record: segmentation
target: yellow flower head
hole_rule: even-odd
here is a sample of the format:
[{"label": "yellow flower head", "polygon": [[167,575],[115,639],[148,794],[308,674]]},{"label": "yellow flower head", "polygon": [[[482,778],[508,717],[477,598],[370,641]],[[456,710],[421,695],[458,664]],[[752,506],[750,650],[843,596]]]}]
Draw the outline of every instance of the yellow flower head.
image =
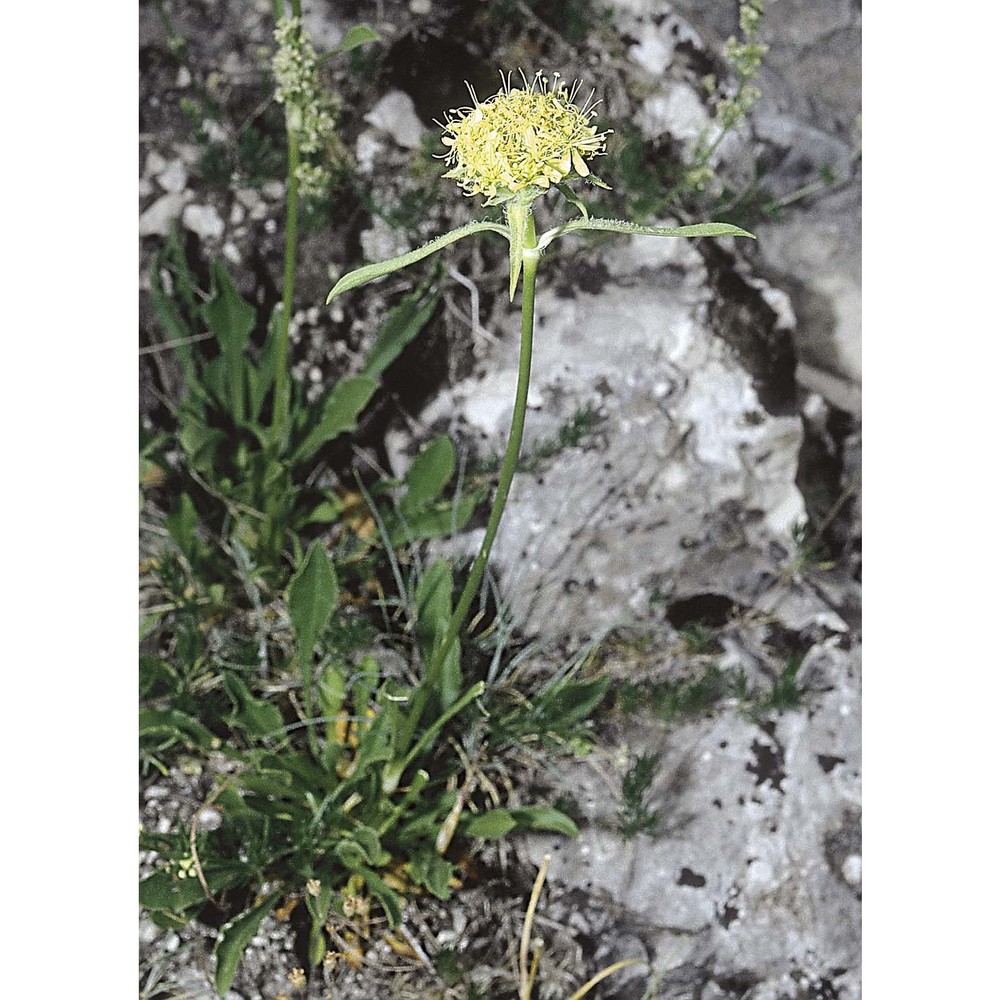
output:
[{"label": "yellow flower head", "polygon": [[444,158],[451,168],[443,177],[455,179],[467,195],[486,194],[489,204],[498,204],[523,191],[529,200],[573,173],[585,178],[591,173],[586,161],[604,153],[607,132],[600,132],[590,123],[597,113],[589,100],[582,109],[575,104],[577,84],[570,90],[557,72],[551,82],[539,72],[530,83],[522,74],[524,88],[510,88],[510,76],[503,78],[503,89],[484,102],[479,102],[470,86],[473,107],[450,110],[442,141],[450,150]]}]

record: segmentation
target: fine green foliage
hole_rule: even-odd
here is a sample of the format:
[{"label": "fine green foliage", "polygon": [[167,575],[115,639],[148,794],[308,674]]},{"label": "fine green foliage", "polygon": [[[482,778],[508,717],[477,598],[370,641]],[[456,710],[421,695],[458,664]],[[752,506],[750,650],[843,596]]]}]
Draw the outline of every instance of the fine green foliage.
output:
[{"label": "fine green foliage", "polygon": [[618,815],[619,831],[626,840],[632,839],[639,833],[653,834],[659,819],[659,810],[649,810],[646,800],[648,792],[654,778],[658,759],[656,755],[647,755],[643,754],[636,759],[623,777],[622,786],[622,804]]},{"label": "fine green foliage", "polygon": [[771,709],[780,711],[797,707],[801,704],[802,694],[798,679],[798,672],[803,660],[803,655],[796,654],[788,658],[773,685],[769,695],[764,698],[760,704],[762,711]]},{"label": "fine green foliage", "polygon": [[666,721],[672,721],[702,716],[708,713],[723,699],[735,695],[741,684],[740,679],[711,665],[699,675],[685,681],[673,682],[659,682],[650,684],[626,683],[616,690],[616,704],[623,711],[630,713],[644,706],[654,715]]}]

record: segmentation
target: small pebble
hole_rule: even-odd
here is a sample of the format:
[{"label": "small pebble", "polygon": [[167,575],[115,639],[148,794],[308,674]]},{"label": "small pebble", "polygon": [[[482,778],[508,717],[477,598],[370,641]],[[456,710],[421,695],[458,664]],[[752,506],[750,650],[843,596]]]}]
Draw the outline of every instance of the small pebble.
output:
[{"label": "small pebble", "polygon": [[225,223],[213,205],[190,204],[185,207],[182,216],[184,226],[203,239],[220,239],[225,231]]},{"label": "small pebble", "polygon": [[141,215],[139,219],[139,236],[157,235],[162,236],[169,236],[172,224],[181,213],[184,206],[191,197],[189,191],[179,193],[166,193],[153,202]]},{"label": "small pebble", "polygon": [[251,209],[261,203],[261,195],[256,189],[250,188],[238,188],[235,192],[235,197],[238,202],[248,209]]},{"label": "small pebble", "polygon": [[423,16],[429,14],[432,9],[432,5],[431,0],[410,0],[409,8],[412,13],[419,16]]},{"label": "small pebble", "polygon": [[181,159],[174,159],[162,170],[157,175],[157,181],[164,190],[170,192],[182,192],[187,184],[188,176],[187,171]]},{"label": "small pebble", "polygon": [[147,156],[144,167],[144,176],[153,176],[163,171],[167,165],[167,161],[160,153],[155,150],[151,150]]},{"label": "small pebble", "polygon": [[279,201],[283,199],[285,194],[285,186],[284,182],[272,179],[267,181],[262,185],[261,190],[264,197],[273,201]]},{"label": "small pebble", "polygon": [[851,854],[844,860],[841,871],[844,878],[851,885],[856,886],[860,884],[862,871],[862,859],[860,855],[855,854]]},{"label": "small pebble", "polygon": [[228,139],[229,135],[226,129],[219,123],[210,119],[204,122],[203,127],[208,138],[211,142],[222,143]]}]

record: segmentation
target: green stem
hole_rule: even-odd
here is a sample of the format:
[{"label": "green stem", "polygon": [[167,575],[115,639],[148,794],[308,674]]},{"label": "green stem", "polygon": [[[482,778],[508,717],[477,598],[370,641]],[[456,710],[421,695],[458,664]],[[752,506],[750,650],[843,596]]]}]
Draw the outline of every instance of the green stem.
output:
[{"label": "green stem", "polygon": [[286,218],[286,230],[282,306],[275,359],[276,363],[274,397],[271,427],[276,439],[283,437],[289,410],[288,345],[295,279],[298,221],[298,180],[299,152],[297,131],[290,125],[286,127],[288,144],[288,180]]},{"label": "green stem", "polygon": [[[443,639],[436,647],[423,682],[414,697],[413,705],[407,720],[407,743],[418,725],[430,693],[435,690],[444,661],[464,624],[483,577],[508,496],[519,459],[526,414],[531,362],[534,318],[535,283],[539,254],[533,217],[529,208],[524,219],[523,273],[520,352],[514,408],[506,451],[501,468],[496,492],[483,540]],[[511,229],[519,222],[511,217]]]},{"label": "green stem", "polygon": [[532,349],[535,287],[538,254],[535,250],[535,235],[533,224],[529,230],[530,244],[526,241],[523,268],[521,336],[518,375],[513,414],[507,447],[501,468],[495,497],[482,544],[474,562],[438,657],[442,661],[446,651],[457,636],[464,623],[485,571],[491,549],[496,536],[519,459],[527,406]]},{"label": "green stem", "polygon": [[[286,107],[286,131],[288,151],[288,184],[286,202],[286,224],[282,308],[275,359],[274,395],[271,425],[272,434],[277,444],[285,437],[290,402],[288,363],[288,345],[295,279],[298,219],[298,168],[300,162],[298,128],[290,120],[290,115],[298,112],[294,108]],[[283,16],[284,10],[283,0],[272,0],[276,20]],[[292,0],[292,17],[301,18],[301,0]]]}]

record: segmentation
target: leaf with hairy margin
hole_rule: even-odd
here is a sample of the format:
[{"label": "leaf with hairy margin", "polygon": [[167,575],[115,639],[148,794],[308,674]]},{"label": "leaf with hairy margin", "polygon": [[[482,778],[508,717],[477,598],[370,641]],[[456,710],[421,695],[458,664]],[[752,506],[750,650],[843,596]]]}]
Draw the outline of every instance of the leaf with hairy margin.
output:
[{"label": "leaf with hairy margin", "polygon": [[476,233],[490,231],[498,233],[509,239],[509,231],[507,226],[491,222],[473,222],[444,234],[419,248],[397,257],[357,269],[342,276],[327,297],[327,305],[337,296],[386,275],[415,263],[465,237]]}]

